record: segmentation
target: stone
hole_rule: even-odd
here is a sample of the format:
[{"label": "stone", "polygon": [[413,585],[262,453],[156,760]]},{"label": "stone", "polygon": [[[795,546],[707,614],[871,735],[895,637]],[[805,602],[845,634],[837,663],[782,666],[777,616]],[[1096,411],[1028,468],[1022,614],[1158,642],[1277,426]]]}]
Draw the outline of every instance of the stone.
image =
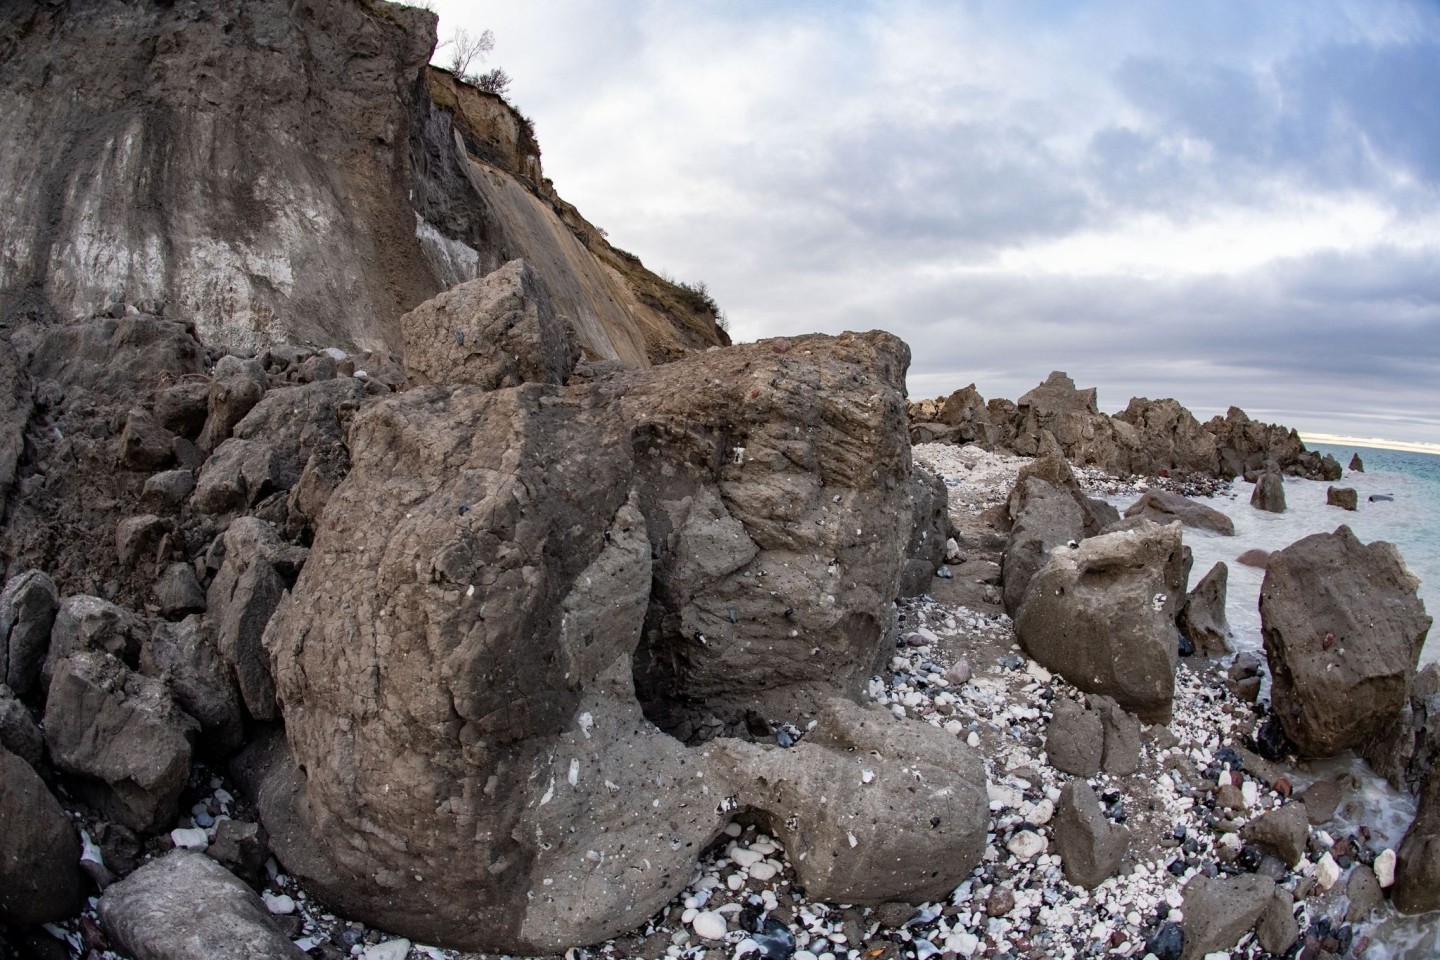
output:
[{"label": "stone", "polygon": [[282,477],[280,464],[273,445],[264,441],[233,438],[226,440],[201,467],[190,502],[198,513],[218,515],[241,512],[281,489]]},{"label": "stone", "polygon": [[1059,854],[1064,875],[1073,884],[1092,890],[1118,870],[1129,846],[1129,830],[1109,823],[1092,788],[1083,780],[1077,779],[1063,786],[1056,810],[1054,825],[1055,851]]},{"label": "stone", "polygon": [[517,258],[486,276],[457,285],[401,316],[407,370],[414,385],[473,385],[487,390],[516,386],[524,382],[564,385],[580,358],[580,346],[570,322],[558,313],[531,265]]},{"label": "stone", "polygon": [[1267,470],[1255,483],[1250,502],[1256,509],[1273,513],[1283,513],[1286,509],[1283,476],[1278,470]]},{"label": "stone", "polygon": [[1291,802],[1277,809],[1265,813],[1253,819],[1241,828],[1240,835],[1246,842],[1255,844],[1263,850],[1272,854],[1292,868],[1298,864],[1304,855],[1309,834],[1309,821],[1305,804],[1297,802]]},{"label": "stone", "polygon": [[1213,878],[1202,875],[1192,878],[1184,887],[1182,904],[1185,941],[1181,960],[1198,960],[1213,952],[1227,951],[1234,947],[1243,935],[1251,930],[1272,900],[1277,885],[1270,878],[1254,874],[1243,874]]},{"label": "stone", "polygon": [[1067,698],[1059,697],[1054,702],[1054,711],[1046,732],[1046,750],[1050,766],[1078,777],[1087,778],[1099,774],[1104,754],[1105,730],[1100,715]]},{"label": "stone", "polygon": [[949,525],[947,488],[941,479],[916,465],[912,470],[908,486],[910,497],[911,532],[905,555],[906,560],[899,589],[899,597],[918,596],[926,592],[939,567],[946,560],[947,534]]},{"label": "stone", "polygon": [[179,623],[159,623],[142,647],[139,663],[141,673],[164,683],[179,706],[199,723],[204,735],[201,741],[205,752],[224,757],[238,750],[243,744],[245,714],[240,693],[229,665],[220,655],[200,616],[192,614]]},{"label": "stone", "polygon": [[171,462],[173,435],[162,427],[148,412],[142,409],[131,409],[128,414],[117,443],[116,458],[123,465],[131,469],[149,472],[158,470]]},{"label": "stone", "polygon": [[1390,893],[1395,908],[1404,914],[1418,914],[1440,910],[1440,777],[1432,771],[1422,792],[1416,815],[1406,832],[1396,854],[1395,881]]},{"label": "stone", "polygon": [[1259,549],[1253,548],[1242,552],[1236,559],[1237,563],[1259,569],[1265,569],[1268,565],[1270,557],[1270,552]]},{"label": "stone", "polygon": [[161,542],[170,531],[170,523],[162,518],[152,514],[123,518],[116,527],[115,544],[118,558],[122,567],[130,568],[157,561]]},{"label": "stone", "polygon": [[139,619],[119,606],[97,597],[81,595],[63,598],[54,619],[41,675],[43,685],[48,689],[55,666],[63,658],[74,652],[85,650],[99,650],[110,654],[127,663],[134,663],[139,654],[145,627]]},{"label": "stone", "polygon": [[1017,615],[1032,578],[1046,564],[1053,549],[1084,538],[1084,515],[1074,499],[1064,491],[1038,478],[1030,478],[1018,485],[1019,495],[1012,492],[1011,500],[1019,505],[1002,557],[1002,594],[1006,610],[1012,617]]},{"label": "stone", "polygon": [[728,931],[728,924],[723,914],[715,911],[702,911],[695,916],[691,923],[696,935],[700,938],[715,941],[722,941]]},{"label": "stone", "polygon": [[256,890],[263,886],[267,879],[265,864],[270,855],[267,836],[262,826],[255,823],[224,818],[216,823],[214,838],[205,849],[206,854],[217,861]]},{"label": "stone", "polygon": [[1194,501],[1180,494],[1157,488],[1146,490],[1139,500],[1124,511],[1124,517],[1142,517],[1161,524],[1166,524],[1178,520],[1186,526],[1213,532],[1226,536],[1234,536],[1234,523],[1229,517],[1217,510]]},{"label": "stone", "polygon": [[208,400],[211,387],[207,381],[195,379],[180,382],[164,388],[157,393],[153,407],[154,418],[164,430],[191,440],[197,438],[203,428],[208,415]]},{"label": "stone", "polygon": [[[1126,472],[1184,477],[1193,476],[1212,476],[1216,474],[1218,455],[1216,439],[1183,405],[1170,398],[1151,401],[1146,398],[1132,398],[1127,408],[1115,416],[1117,431],[1122,423],[1133,428],[1133,438],[1129,438],[1125,454],[1131,459]],[[1117,462],[1124,456],[1117,450]]]},{"label": "stone", "polygon": [[271,917],[257,894],[205,854],[186,850],[174,850],[136,870],[125,879],[108,887],[98,903],[98,917],[113,946],[141,960],[259,960],[263,958],[306,958],[306,954],[293,944]]},{"label": "stone", "polygon": [[1259,919],[1255,928],[1257,941],[1263,950],[1277,956],[1285,955],[1300,937],[1299,925],[1294,916],[1294,898],[1288,890],[1277,886]]},{"label": "stone", "polygon": [[267,379],[263,366],[257,360],[228,355],[221,358],[215,367],[207,402],[207,419],[197,443],[202,450],[213,451],[230,436],[233,428],[260,400],[266,391]]},{"label": "stone", "polygon": [[146,480],[141,497],[141,506],[148,512],[154,514],[174,514],[195,489],[195,477],[190,469],[175,469],[154,474]]},{"label": "stone", "polygon": [[1365,545],[1344,525],[1331,534],[1313,534],[1273,555],[1262,585],[1260,603],[1263,642],[1272,677],[1272,707],[1287,736],[1304,755],[1324,757],[1366,742],[1396,717],[1408,701],[1418,658],[1431,622],[1416,594],[1418,583],[1391,544],[1381,541]]},{"label": "stone", "polygon": [[44,761],[44,736],[25,706],[7,685],[0,683],[0,745],[35,768],[40,769]]},{"label": "stone", "polygon": [[[426,943],[539,954],[606,939],[640,924],[687,884],[696,856],[724,827],[735,804],[768,813],[808,891],[856,903],[948,894],[980,859],[986,821],[983,763],[949,733],[834,700],[860,691],[887,650],[904,555],[910,511],[902,381],[909,351],[890,335],[874,333],[735,347],[565,387],[534,383],[489,392],[473,386],[413,388],[371,403],[350,423],[350,469],[323,509],[310,557],[264,633],[287,739],[260,742],[236,758],[283,865],[336,910]],[[792,749],[711,736],[749,711],[818,721]],[[813,804],[816,789],[860,779],[854,767],[872,748],[894,758],[840,804]],[[911,791],[916,769],[937,791]]]},{"label": "stone", "polygon": [[83,907],[85,884],[80,869],[80,842],[73,823],[29,763],[0,746],[0,822],[5,825],[0,834],[0,923],[22,925],[59,921],[73,916]]},{"label": "stone", "polygon": [[1086,496],[1075,477],[1069,462],[1061,456],[1045,456],[1021,467],[1007,501],[1007,507],[1012,521],[1017,519],[1026,506],[1031,490],[1026,481],[1033,477],[1043,481],[1052,487],[1069,495],[1082,511],[1084,536],[1094,536],[1120,519],[1118,510],[1106,502]]},{"label": "stone", "polygon": [[1105,534],[1082,541],[1075,549],[1057,548],[1030,582],[1015,622],[1017,637],[1029,656],[1086,692],[1112,697],[1121,707],[1148,722],[1167,722],[1171,714],[1178,643],[1175,619],[1185,593],[1185,565],[1179,525],[1161,526],[1148,524],[1137,529]]},{"label": "stone", "polygon": [[1328,890],[1335,885],[1341,875],[1341,869],[1331,852],[1326,851],[1315,864],[1314,875],[1315,880],[1321,890]]},{"label": "stone", "polygon": [[1353,488],[1343,488],[1331,486],[1327,488],[1327,505],[1339,507],[1346,510],[1353,511],[1358,510],[1358,492]]},{"label": "stone", "polygon": [[1141,749],[1141,725],[1138,719],[1123,709],[1111,698],[1093,694],[1087,698],[1089,709],[1100,716],[1104,732],[1101,768],[1105,773],[1115,776],[1127,776],[1135,772],[1139,766]]},{"label": "stone", "polygon": [[1365,472],[1363,462],[1358,452],[1353,454],[1350,462],[1348,468],[1352,472]]},{"label": "stone", "polygon": [[106,816],[140,832],[153,832],[172,821],[190,768],[191,744],[199,725],[176,706],[162,683],[132,672],[112,656],[101,652],[80,650],[58,661],[46,701],[45,736],[51,757],[57,769],[84,778],[78,788]]},{"label": "stone", "polygon": [[1228,566],[1221,560],[1200,580],[1187,596],[1177,623],[1180,632],[1194,643],[1197,654],[1207,657],[1223,657],[1232,652],[1229,641],[1231,633],[1226,612],[1226,599],[1228,583]]},{"label": "stone", "polygon": [[224,561],[207,592],[207,603],[217,651],[232,669],[248,713],[257,720],[271,720],[277,717],[270,656],[262,644],[262,634],[287,589],[276,564],[297,568],[303,563],[304,549],[284,544],[272,524],[254,517],[237,518],[224,534]]},{"label": "stone", "polygon": [[198,581],[192,564],[178,561],[168,565],[156,584],[154,594],[162,615],[168,619],[180,619],[191,613],[203,613],[206,608],[205,594]]},{"label": "stone", "polygon": [[1373,868],[1377,881],[1382,889],[1392,887],[1395,881],[1395,876],[1397,857],[1394,849],[1386,848],[1375,857]]},{"label": "stone", "polygon": [[1345,917],[1346,921],[1352,923],[1362,922],[1383,906],[1384,894],[1376,873],[1371,867],[1361,863],[1354,866],[1347,881],[1345,893],[1349,903]]},{"label": "stone", "polygon": [[28,570],[11,577],[0,594],[0,679],[18,696],[26,696],[40,679],[58,606],[58,596],[54,583],[42,571]]},{"label": "stone", "polygon": [[1332,820],[1343,798],[1342,787],[1335,780],[1319,780],[1312,784],[1300,794],[1299,799],[1303,802],[1308,821],[1312,825],[1322,825]]}]

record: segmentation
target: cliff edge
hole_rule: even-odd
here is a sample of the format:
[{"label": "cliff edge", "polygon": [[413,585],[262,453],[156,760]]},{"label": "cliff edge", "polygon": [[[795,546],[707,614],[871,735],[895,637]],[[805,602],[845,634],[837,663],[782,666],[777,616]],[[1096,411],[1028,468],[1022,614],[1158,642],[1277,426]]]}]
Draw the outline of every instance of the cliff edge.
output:
[{"label": "cliff edge", "polygon": [[207,343],[231,351],[289,342],[399,352],[398,319],[404,312],[449,287],[521,256],[533,264],[559,309],[573,319],[587,355],[642,365],[727,341],[708,305],[611,247],[544,179],[530,125],[506,104],[426,66],[435,43],[435,16],[427,11],[369,0],[135,3],[18,0],[0,14],[0,317],[66,321],[131,306],[194,325]]}]

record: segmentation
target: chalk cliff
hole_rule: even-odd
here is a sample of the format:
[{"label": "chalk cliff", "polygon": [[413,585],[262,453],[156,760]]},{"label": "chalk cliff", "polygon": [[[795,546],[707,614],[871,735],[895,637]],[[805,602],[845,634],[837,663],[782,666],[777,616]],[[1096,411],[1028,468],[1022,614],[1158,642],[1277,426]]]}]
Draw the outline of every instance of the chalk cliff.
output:
[{"label": "chalk cliff", "polygon": [[435,16],[427,11],[370,0],[175,0],[171,3],[16,1],[0,7],[0,315],[69,320],[132,306],[195,325],[205,342],[224,349],[255,349],[283,342],[398,352],[401,314],[448,287],[521,257],[532,263],[560,312],[572,318],[587,356],[643,365],[728,341],[704,299],[663,280],[609,243],[545,181],[530,124],[507,104],[426,65],[435,44]]}]

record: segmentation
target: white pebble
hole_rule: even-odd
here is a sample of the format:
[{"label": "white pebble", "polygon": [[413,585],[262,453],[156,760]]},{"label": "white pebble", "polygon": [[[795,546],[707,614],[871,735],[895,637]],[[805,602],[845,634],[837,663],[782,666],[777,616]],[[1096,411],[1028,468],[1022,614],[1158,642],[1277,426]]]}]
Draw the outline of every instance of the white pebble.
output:
[{"label": "white pebble", "polygon": [[767,882],[773,879],[779,873],[778,868],[769,862],[763,861],[751,865],[748,869],[748,872],[751,878],[763,882]]},{"label": "white pebble", "polygon": [[204,851],[210,844],[205,830],[201,828],[178,828],[171,831],[170,836],[173,844],[176,848],[200,851]]},{"label": "white pebble", "polygon": [[1020,860],[1027,861],[1045,852],[1048,847],[1048,842],[1045,837],[1033,831],[1025,830],[1015,834],[1006,844],[1007,849]]},{"label": "white pebble", "polygon": [[1395,883],[1396,854],[1394,850],[1387,848],[1380,853],[1374,860],[1373,869],[1381,887],[1386,889]]},{"label": "white pebble", "polygon": [[409,953],[411,946],[410,940],[402,939],[395,939],[366,947],[363,954],[364,960],[405,960]]},{"label": "white pebble", "polygon": [[290,915],[296,911],[297,906],[293,898],[285,894],[275,895],[267,891],[262,893],[262,899],[267,911],[273,915]]},{"label": "white pebble", "polygon": [[1326,852],[1315,866],[1315,877],[1317,881],[1324,890],[1328,890],[1338,881],[1341,871],[1337,863],[1329,852]]},{"label": "white pebble", "polygon": [[696,915],[691,922],[691,926],[697,935],[705,939],[718,941],[723,940],[728,930],[728,925],[723,915],[714,911],[705,911]]},{"label": "white pebble", "polygon": [[[980,743],[978,732],[972,730],[967,737],[966,743],[972,748],[978,748]],[[952,722],[958,725],[958,721],[950,721]]]},{"label": "white pebble", "polygon": [[728,854],[738,867],[747,868],[759,862],[764,859],[763,855],[747,848],[737,847],[732,847]]}]

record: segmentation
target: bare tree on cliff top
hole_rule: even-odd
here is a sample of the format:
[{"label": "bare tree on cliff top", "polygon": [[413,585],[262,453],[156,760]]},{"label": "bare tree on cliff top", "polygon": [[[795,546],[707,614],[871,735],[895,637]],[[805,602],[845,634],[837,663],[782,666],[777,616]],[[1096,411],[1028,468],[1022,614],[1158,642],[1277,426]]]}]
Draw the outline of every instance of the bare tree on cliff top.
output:
[{"label": "bare tree on cliff top", "polygon": [[495,41],[493,31],[487,29],[478,35],[473,35],[466,29],[458,28],[445,43],[452,48],[451,70],[460,79],[490,93],[503,97],[511,81],[510,76],[501,68],[497,67],[480,74],[477,69],[493,49]]}]

